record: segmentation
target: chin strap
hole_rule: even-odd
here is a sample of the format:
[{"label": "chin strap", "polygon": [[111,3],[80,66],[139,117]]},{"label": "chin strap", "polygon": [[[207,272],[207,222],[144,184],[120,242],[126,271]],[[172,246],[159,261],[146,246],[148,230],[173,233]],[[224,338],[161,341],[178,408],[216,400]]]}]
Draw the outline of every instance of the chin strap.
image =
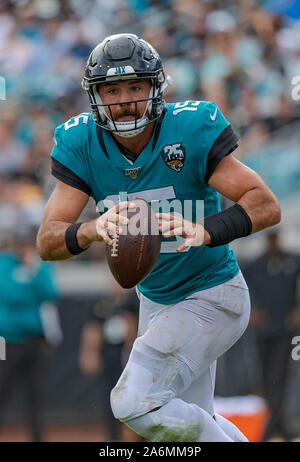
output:
[{"label": "chin strap", "polygon": [[123,138],[129,138],[134,137],[141,133],[142,133],[145,128],[145,126],[144,126],[140,128],[135,130],[131,130],[127,132],[118,131],[114,131],[112,132],[119,136]]}]

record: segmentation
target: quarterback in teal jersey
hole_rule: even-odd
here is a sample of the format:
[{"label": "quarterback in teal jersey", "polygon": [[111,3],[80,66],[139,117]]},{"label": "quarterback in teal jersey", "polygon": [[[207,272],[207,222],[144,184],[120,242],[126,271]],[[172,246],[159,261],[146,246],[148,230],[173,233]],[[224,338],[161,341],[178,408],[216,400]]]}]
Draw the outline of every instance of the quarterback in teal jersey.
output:
[{"label": "quarterback in teal jersey", "polygon": [[[91,113],[79,114],[56,128],[52,155],[52,172],[58,182],[47,204],[38,235],[37,244],[40,255],[45,260],[67,259],[83,251],[98,240],[112,245],[112,233],[120,233],[121,226],[130,220],[119,211],[133,207],[135,197],[143,198],[152,204],[182,204],[180,215],[164,208],[156,210],[162,239],[161,253],[152,271],[137,287],[140,303],[139,333],[124,371],[111,394],[111,405],[115,416],[139,434],[152,441],[247,441],[240,431],[228,421],[215,413],[213,403],[216,360],[237,341],[247,327],[250,307],[248,289],[228,243],[280,222],[280,207],[274,195],[258,175],[233,157],[232,153],[238,146],[238,137],[215,103],[206,101],[189,101],[169,104],[164,101],[163,94],[169,80],[164,71],[160,57],[150,44],[132,34],[119,34],[105,38],[90,54],[82,84],[90,99]],[[75,223],[91,195],[100,213],[99,218],[83,223]],[[221,212],[219,193],[233,201],[233,206]],[[198,215],[199,203],[202,207],[201,222]]]}]

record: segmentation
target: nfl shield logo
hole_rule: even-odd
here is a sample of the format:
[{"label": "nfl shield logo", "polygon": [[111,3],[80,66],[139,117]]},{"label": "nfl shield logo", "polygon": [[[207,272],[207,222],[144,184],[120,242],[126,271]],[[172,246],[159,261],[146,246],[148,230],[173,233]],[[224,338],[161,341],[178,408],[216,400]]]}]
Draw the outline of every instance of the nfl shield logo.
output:
[{"label": "nfl shield logo", "polygon": [[181,142],[177,143],[176,143],[169,145],[164,146],[164,147],[161,153],[163,159],[166,165],[170,168],[176,172],[180,172],[182,169],[184,164],[185,156],[185,148],[183,147]]}]

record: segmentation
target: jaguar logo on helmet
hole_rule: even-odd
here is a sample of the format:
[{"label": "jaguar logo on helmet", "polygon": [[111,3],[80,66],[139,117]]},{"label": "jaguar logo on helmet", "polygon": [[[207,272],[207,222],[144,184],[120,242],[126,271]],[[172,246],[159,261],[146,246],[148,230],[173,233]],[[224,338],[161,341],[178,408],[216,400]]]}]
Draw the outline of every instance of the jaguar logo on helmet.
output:
[{"label": "jaguar logo on helmet", "polygon": [[[105,129],[116,133],[120,136],[127,137],[135,136],[143,131],[146,126],[159,118],[163,111],[165,104],[163,97],[164,90],[171,81],[170,77],[165,75],[162,63],[159,55],[149,43],[133,34],[117,34],[108,37],[102,42],[94,48],[90,55],[86,66],[85,75],[82,81],[82,88],[87,91],[90,101],[92,115],[95,123]],[[137,107],[138,102],[146,101],[146,107],[142,118],[135,117],[135,120],[123,122],[118,122],[113,119],[111,107],[120,103],[104,104],[101,99],[97,90],[100,83],[112,81],[123,80],[126,79],[149,79],[151,84],[148,98],[134,101],[135,105],[135,113],[138,114]]]}]

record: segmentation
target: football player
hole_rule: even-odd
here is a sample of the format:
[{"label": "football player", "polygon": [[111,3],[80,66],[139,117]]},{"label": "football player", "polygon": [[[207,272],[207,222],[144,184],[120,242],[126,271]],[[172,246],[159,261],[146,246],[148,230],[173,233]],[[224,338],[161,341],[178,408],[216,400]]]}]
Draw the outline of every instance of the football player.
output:
[{"label": "football player", "polygon": [[[81,113],[56,128],[52,156],[52,172],[58,181],[45,209],[37,240],[40,256],[45,260],[67,259],[85,250],[96,240],[112,244],[112,233],[120,233],[120,224],[128,224],[128,219],[119,212],[133,206],[135,196],[150,201],[189,201],[195,207],[198,200],[204,203],[204,223],[194,220],[195,208],[189,218],[163,210],[157,212],[162,238],[161,254],[153,270],[137,287],[140,300],[139,336],[134,343],[127,365],[111,394],[111,404],[114,416],[150,441],[248,441],[240,431],[228,421],[215,413],[213,403],[216,360],[238,340],[247,327],[250,307],[248,289],[228,242],[259,231],[280,221],[280,207],[274,195],[259,176],[231,155],[238,145],[238,137],[215,103],[206,101],[189,101],[169,104],[164,101],[163,94],[169,82],[158,54],[150,44],[132,34],[119,34],[108,37],[91,52],[82,84],[90,99],[91,113]],[[96,219],[81,223],[76,222],[91,195],[102,214]],[[219,193],[233,201],[234,205],[221,212]],[[108,200],[112,206],[107,210]]]}]

